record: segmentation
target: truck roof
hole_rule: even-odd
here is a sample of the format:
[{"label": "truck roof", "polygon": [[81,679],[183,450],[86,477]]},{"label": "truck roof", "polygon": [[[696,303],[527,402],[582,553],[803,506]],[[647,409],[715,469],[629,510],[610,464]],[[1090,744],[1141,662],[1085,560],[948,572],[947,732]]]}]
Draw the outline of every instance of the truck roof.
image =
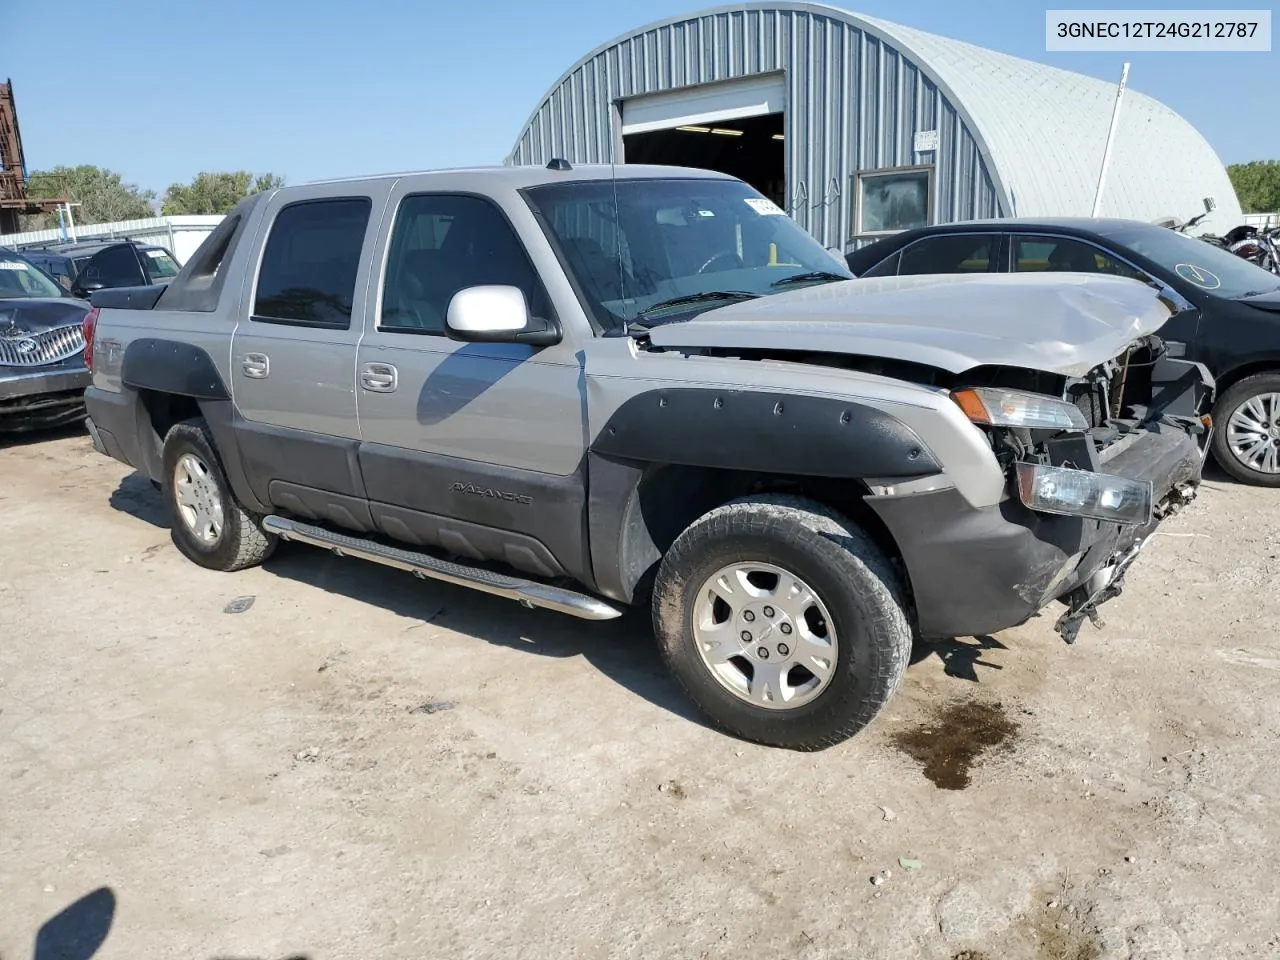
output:
[{"label": "truck roof", "polygon": [[[325,179],[307,182],[298,186],[371,181],[402,178],[429,179],[436,176],[455,178],[460,175],[472,176],[517,189],[551,183],[593,180],[626,179],[662,179],[667,178],[734,179],[725,174],[708,170],[676,166],[604,163],[596,164],[571,165],[564,169],[557,169],[542,165],[503,166],[496,165],[396,172],[380,174]],[[290,186],[279,188],[287,192]]]}]

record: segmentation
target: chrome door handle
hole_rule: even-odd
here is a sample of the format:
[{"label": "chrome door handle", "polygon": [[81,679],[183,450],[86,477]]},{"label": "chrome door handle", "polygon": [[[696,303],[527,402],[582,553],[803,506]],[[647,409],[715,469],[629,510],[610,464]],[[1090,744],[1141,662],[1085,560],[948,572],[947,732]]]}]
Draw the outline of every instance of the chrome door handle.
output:
[{"label": "chrome door handle", "polygon": [[360,384],[366,391],[388,393],[396,390],[398,383],[398,371],[393,365],[385,363],[367,363],[362,366],[360,373]]},{"label": "chrome door handle", "polygon": [[242,363],[242,371],[248,378],[263,379],[269,375],[270,365],[269,357],[262,353],[249,353],[244,356]]}]

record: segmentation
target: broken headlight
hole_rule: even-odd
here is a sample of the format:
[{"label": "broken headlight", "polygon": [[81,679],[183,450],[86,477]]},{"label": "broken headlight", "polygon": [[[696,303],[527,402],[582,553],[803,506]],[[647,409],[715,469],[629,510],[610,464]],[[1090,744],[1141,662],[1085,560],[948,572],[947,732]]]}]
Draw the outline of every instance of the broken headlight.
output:
[{"label": "broken headlight", "polygon": [[1151,481],[1139,481],[1107,474],[1024,462],[1017,464],[1017,480],[1020,499],[1031,510],[1054,514],[1084,517],[1127,524],[1146,524],[1152,519],[1153,503],[1153,489]]},{"label": "broken headlight", "polygon": [[1040,394],[995,387],[975,387],[953,391],[951,396],[973,423],[989,426],[1020,428],[1035,430],[1083,431],[1090,427],[1082,411],[1073,403]]}]

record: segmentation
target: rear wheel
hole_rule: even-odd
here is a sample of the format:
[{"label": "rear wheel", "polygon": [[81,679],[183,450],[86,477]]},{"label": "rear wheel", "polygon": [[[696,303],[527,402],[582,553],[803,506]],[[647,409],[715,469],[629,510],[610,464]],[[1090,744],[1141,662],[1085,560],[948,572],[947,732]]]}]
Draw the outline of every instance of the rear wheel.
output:
[{"label": "rear wheel", "polygon": [[1224,392],[1215,405],[1213,451],[1218,464],[1230,475],[1243,483],[1280,488],[1280,373],[1265,373],[1248,377],[1234,384]]},{"label": "rear wheel", "polygon": [[909,659],[912,638],[904,589],[885,555],[862,531],[823,505],[796,496],[768,495],[736,500],[705,515],[682,533],[661,562],[654,590],[653,622],[662,653],[673,675],[712,723],[732,734],[755,742],[804,750],[822,749],[847,739],[870,722],[897,689]]},{"label": "rear wheel", "polygon": [[206,568],[229,572],[260,564],[274,551],[278,539],[261,531],[260,517],[245,510],[236,501],[227,482],[211,436],[203,419],[194,419],[177,424],[170,429],[164,442],[161,489],[170,516],[171,536],[178,549],[192,561]]}]

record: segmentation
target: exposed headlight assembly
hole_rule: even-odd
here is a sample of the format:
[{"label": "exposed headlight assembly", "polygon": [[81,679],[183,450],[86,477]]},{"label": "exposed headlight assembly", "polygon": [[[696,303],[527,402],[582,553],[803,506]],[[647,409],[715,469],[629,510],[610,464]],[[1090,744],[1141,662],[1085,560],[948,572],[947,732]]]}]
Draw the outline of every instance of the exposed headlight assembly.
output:
[{"label": "exposed headlight assembly", "polygon": [[1016,465],[1019,496],[1024,505],[1033,511],[1139,525],[1149,523],[1153,514],[1153,487],[1151,481],[1139,481],[1102,473],[1021,462]]},{"label": "exposed headlight assembly", "polygon": [[1089,425],[1083,413],[1075,404],[1040,394],[994,387],[977,387],[953,391],[951,396],[973,423],[990,426],[1067,431],[1085,431]]}]

